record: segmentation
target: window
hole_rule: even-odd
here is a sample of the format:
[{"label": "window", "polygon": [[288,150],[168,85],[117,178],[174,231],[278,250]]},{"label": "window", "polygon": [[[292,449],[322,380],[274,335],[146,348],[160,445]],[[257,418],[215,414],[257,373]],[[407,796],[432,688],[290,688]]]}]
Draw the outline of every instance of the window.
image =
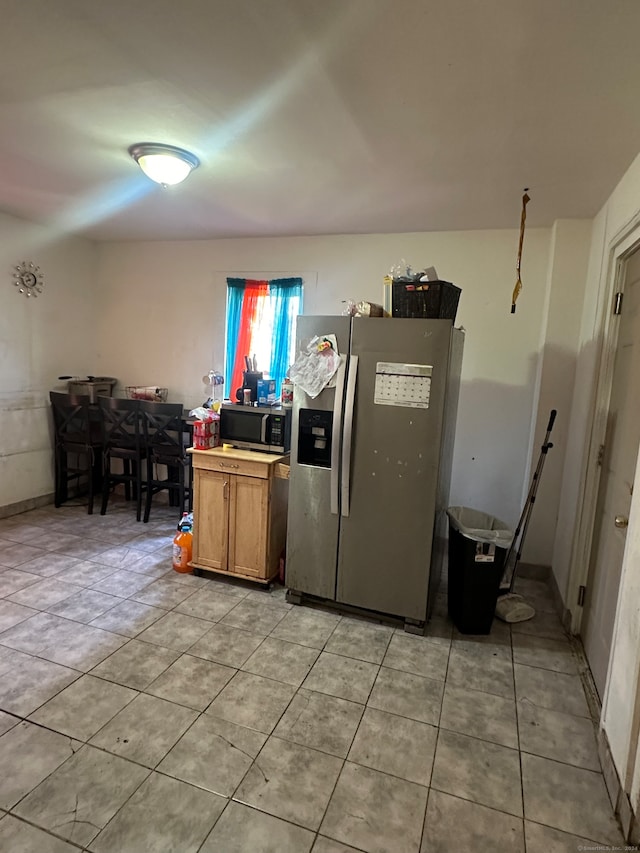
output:
[{"label": "window", "polygon": [[242,373],[245,368],[245,356],[256,357],[257,368],[266,377],[276,381],[276,397],[280,396],[281,385],[295,354],[295,320],[302,307],[302,279],[295,277],[268,281],[233,278],[227,278],[226,356],[225,363],[225,396],[235,401],[235,391],[243,385]]}]

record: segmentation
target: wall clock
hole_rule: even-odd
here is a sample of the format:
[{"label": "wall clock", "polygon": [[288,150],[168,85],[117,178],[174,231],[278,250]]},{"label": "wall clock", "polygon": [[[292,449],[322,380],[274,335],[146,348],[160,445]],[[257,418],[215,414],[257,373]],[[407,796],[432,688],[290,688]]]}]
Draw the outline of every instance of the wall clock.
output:
[{"label": "wall clock", "polygon": [[35,297],[42,292],[44,285],[44,275],[39,266],[31,262],[22,261],[22,263],[15,266],[13,274],[13,282],[20,293],[24,293],[28,297],[33,296]]}]

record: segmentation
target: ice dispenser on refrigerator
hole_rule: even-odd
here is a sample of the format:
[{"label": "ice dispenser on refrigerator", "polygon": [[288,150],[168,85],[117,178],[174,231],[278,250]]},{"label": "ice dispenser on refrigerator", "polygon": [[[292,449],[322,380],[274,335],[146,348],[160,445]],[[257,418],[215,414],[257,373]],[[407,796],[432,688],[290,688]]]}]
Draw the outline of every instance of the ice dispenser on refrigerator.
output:
[{"label": "ice dispenser on refrigerator", "polygon": [[310,409],[301,409],[299,413],[298,429],[297,460],[299,464],[328,468],[331,466],[332,422],[332,412]]}]

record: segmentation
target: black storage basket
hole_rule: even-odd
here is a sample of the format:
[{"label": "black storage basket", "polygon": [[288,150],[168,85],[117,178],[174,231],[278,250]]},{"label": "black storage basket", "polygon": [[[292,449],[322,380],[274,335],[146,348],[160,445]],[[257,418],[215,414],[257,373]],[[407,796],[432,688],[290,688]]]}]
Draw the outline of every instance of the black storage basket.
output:
[{"label": "black storage basket", "polygon": [[417,318],[448,319],[455,320],[461,289],[448,281],[414,282],[394,282],[392,284],[392,316],[400,318]]}]

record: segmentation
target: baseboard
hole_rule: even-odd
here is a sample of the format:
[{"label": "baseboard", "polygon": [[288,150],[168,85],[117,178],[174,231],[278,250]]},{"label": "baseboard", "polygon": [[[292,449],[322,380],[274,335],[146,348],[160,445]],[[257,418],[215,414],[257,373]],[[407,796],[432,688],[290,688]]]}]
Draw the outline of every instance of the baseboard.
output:
[{"label": "baseboard", "polygon": [[567,633],[571,633],[572,615],[570,609],[566,608],[563,598],[560,592],[555,574],[551,571],[547,581],[554,603],[556,611],[558,614],[564,629]]},{"label": "baseboard", "polygon": [[0,519],[6,518],[38,508],[47,505],[53,504],[54,500],[54,494],[51,493],[20,501],[0,507]]},{"label": "baseboard", "polygon": [[636,845],[640,844],[640,818],[635,815],[628,796],[620,783],[619,777],[612,756],[607,736],[601,727],[598,732],[598,751],[608,795],[620,825],[625,841],[630,844]]},{"label": "baseboard", "polygon": [[[0,506],[0,519],[8,518],[44,506],[54,504],[54,493],[47,494],[27,499],[3,506]],[[169,495],[165,492],[161,492],[153,498],[155,504],[164,504],[169,505]],[[115,488],[113,493],[124,498],[124,485],[119,484]],[[101,492],[94,496],[94,509],[100,506]]]},{"label": "baseboard", "polygon": [[599,725],[602,714],[602,707],[601,703],[581,639],[579,636],[568,634],[568,638],[572,648],[576,661],[578,670],[578,674],[581,680],[590,714],[594,724]]}]

